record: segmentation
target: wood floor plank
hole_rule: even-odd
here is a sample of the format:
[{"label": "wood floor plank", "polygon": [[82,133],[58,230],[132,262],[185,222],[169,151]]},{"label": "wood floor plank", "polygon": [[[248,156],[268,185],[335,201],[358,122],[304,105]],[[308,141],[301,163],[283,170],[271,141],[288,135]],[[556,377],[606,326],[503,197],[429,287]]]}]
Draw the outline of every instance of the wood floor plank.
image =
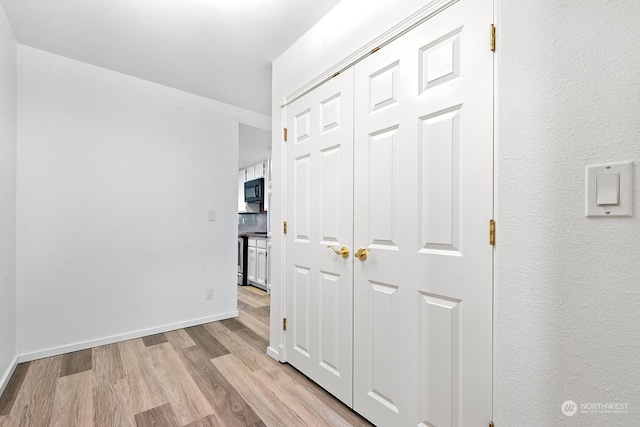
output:
[{"label": "wood floor plank", "polygon": [[148,353],[146,348],[140,339],[136,339],[118,343],[123,363],[128,393],[127,400],[132,413],[135,414],[149,410],[169,402],[167,397],[156,376],[156,373],[148,358]]},{"label": "wood floor plank", "polygon": [[214,425],[227,426],[250,426],[260,421],[260,419],[254,410],[211,362],[206,354],[197,347],[189,347],[178,352],[192,377],[215,411],[211,418],[217,419]]},{"label": "wood floor plank", "polygon": [[85,371],[75,374],[65,376],[58,378],[50,425],[52,427],[82,427],[91,425],[94,419],[93,400],[93,388],[92,373],[89,371]]},{"label": "wood floor plank", "polygon": [[17,366],[3,393],[0,397],[0,418],[3,418],[9,414],[24,380],[29,368],[29,363],[22,363],[17,365]]},{"label": "wood floor plank", "polygon": [[177,420],[172,408],[171,404],[167,403],[158,407],[153,408],[144,412],[135,415],[136,427],[180,427],[181,425]]},{"label": "wood floor plank", "polygon": [[168,341],[164,334],[160,333],[161,334],[157,334],[144,337],[142,339],[145,346],[148,347],[168,342]]},{"label": "wood floor plank", "polygon": [[172,331],[168,332],[165,332],[165,336],[167,339],[175,349],[180,349],[188,347],[195,346],[195,343],[187,333],[182,329]]},{"label": "wood floor plank", "polygon": [[245,292],[238,292],[238,301],[246,304],[254,308],[260,308],[258,307],[268,306],[270,303],[270,299],[265,293],[265,296],[257,296],[257,295]]},{"label": "wood floor plank", "polygon": [[259,335],[251,329],[243,329],[235,332],[236,335],[242,339],[248,344],[260,352],[266,354],[269,343],[267,339]]},{"label": "wood floor plank", "polygon": [[149,352],[154,368],[157,373],[159,381],[163,387],[170,402],[174,412],[180,425],[185,425],[202,418],[212,413],[212,408],[192,378],[173,347],[168,342],[150,347]]},{"label": "wood floor plank", "polygon": [[229,354],[229,351],[208,332],[204,326],[200,325],[184,329],[200,349],[206,353],[210,359]]},{"label": "wood floor plank", "polygon": [[62,364],[60,371],[60,377],[71,375],[87,371],[92,369],[92,348],[69,353],[63,355]]},{"label": "wood floor plank", "polygon": [[[354,426],[367,426],[371,425],[368,421],[355,412],[338,400],[333,396],[297,370],[292,366],[288,364],[280,364],[278,368],[280,368],[281,372],[289,376],[299,385],[303,387],[317,398],[322,401],[333,410],[349,422]],[[266,367],[267,372],[272,371],[270,367]]]},{"label": "wood floor plank", "polygon": [[213,322],[215,323],[219,323],[223,325],[228,329],[232,331],[236,331],[240,329],[245,329],[247,326],[240,321],[236,318],[233,318],[229,319],[223,320],[219,322]]},{"label": "wood floor plank", "polygon": [[264,290],[251,285],[247,286],[243,286],[238,288],[247,293],[251,293],[264,297],[270,297],[270,294],[269,294]]},{"label": "wood floor plank", "polygon": [[[214,414],[204,418],[196,421],[184,427],[226,427],[218,421]],[[266,425],[260,420],[255,423],[247,427],[266,427]]]},{"label": "wood floor plank", "polygon": [[119,348],[117,344],[111,344],[93,348],[92,355],[92,368],[94,385],[112,384],[117,382],[124,378],[124,372],[122,364],[122,360]]},{"label": "wood floor plank", "polygon": [[269,339],[269,333],[270,331],[269,324],[257,319],[239,307],[239,315],[238,319],[250,329],[257,333],[260,336],[266,339]]},{"label": "wood floor plank", "polygon": [[127,381],[121,380],[114,383],[108,383],[94,387],[93,393],[94,405],[94,427],[107,426],[130,427],[135,426],[135,420],[127,402],[127,396],[129,396]]},{"label": "wood floor plank", "polygon": [[252,372],[247,369],[235,355],[231,354],[211,360],[214,365],[224,376],[245,400],[249,399],[253,408],[262,420],[268,426],[300,426],[309,425],[291,408],[274,393],[273,389],[265,385],[260,381],[256,379]]},{"label": "wood floor plank", "polygon": [[216,338],[235,355],[252,371],[260,369],[272,363],[278,363],[263,352],[258,351],[244,339],[228,329],[219,322],[211,322],[205,326],[210,332]]},{"label": "wood floor plank", "polygon": [[29,362],[29,368],[10,413],[3,423],[7,426],[48,426],[50,422],[56,388],[62,362],[62,356],[57,356]]},{"label": "wood floor plank", "polygon": [[310,425],[343,427],[347,427],[351,425],[349,422],[332,410],[323,402],[315,397],[305,389],[294,382],[290,377],[278,370],[273,371],[269,374],[262,370],[254,372],[254,377],[264,387],[273,390],[280,399],[284,401],[300,416]]},{"label": "wood floor plank", "polygon": [[263,323],[268,326],[270,318],[269,314],[265,312],[262,308],[256,308],[246,303],[239,300],[238,303],[238,309],[243,311],[255,318]]}]

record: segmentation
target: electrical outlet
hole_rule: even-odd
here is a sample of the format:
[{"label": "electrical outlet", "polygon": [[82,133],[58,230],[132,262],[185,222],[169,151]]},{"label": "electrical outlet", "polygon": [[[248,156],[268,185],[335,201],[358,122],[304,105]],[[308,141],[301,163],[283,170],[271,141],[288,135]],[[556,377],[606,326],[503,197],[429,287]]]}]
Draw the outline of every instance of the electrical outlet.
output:
[{"label": "electrical outlet", "polygon": [[214,288],[208,288],[206,294],[206,299],[209,300],[213,299],[214,295]]}]

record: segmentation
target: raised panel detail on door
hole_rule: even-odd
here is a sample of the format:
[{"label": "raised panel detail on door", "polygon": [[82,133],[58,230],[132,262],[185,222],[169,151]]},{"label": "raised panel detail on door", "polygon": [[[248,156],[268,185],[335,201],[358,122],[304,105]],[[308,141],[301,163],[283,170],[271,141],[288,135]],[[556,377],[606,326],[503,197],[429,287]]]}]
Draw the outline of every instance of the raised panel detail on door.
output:
[{"label": "raised panel detail on door", "polygon": [[295,135],[294,144],[300,144],[306,141],[310,138],[311,131],[310,116],[310,110],[306,110],[296,115],[294,125],[294,137]]},{"label": "raised panel detail on door", "polygon": [[361,186],[368,194],[370,223],[369,230],[370,234],[369,245],[380,249],[397,250],[397,246],[394,240],[398,219],[395,214],[398,210],[395,204],[397,180],[396,172],[398,143],[397,135],[398,125],[389,128],[380,130],[369,136],[369,161],[368,173],[369,183],[367,187]]},{"label": "raised panel detail on door", "polygon": [[340,192],[341,180],[340,182],[341,155],[340,146],[333,146],[325,149],[321,150],[319,158],[320,165],[319,170],[320,171],[319,178],[322,182],[322,191],[319,208],[321,212],[320,234],[322,244],[333,245],[339,244],[341,208]]},{"label": "raised panel detail on door", "polygon": [[451,251],[455,254],[459,254],[460,246],[460,143],[460,111],[462,106],[458,105],[452,108],[432,114],[421,119],[420,150],[419,158],[421,162],[419,166],[420,184],[420,213],[419,231],[423,250]]},{"label": "raised panel detail on door", "polygon": [[326,100],[321,102],[320,114],[321,132],[323,133],[328,132],[340,126],[340,113],[341,99],[340,94],[336,94]]},{"label": "raised panel detail on door", "polygon": [[311,160],[308,154],[294,160],[293,176],[294,180],[295,194],[295,209],[292,224],[296,241],[303,243],[309,243],[310,239],[311,193]]},{"label": "raised panel detail on door", "polygon": [[370,108],[372,112],[374,112],[394,104],[398,102],[399,72],[398,68],[399,64],[397,61],[377,71],[370,76]]},{"label": "raised panel detail on door", "polygon": [[426,427],[435,426],[460,425],[460,378],[461,340],[460,330],[461,306],[460,301],[448,298],[423,293],[419,293],[419,351],[420,403],[421,425]]},{"label": "raised panel detail on door", "polygon": [[370,396],[397,413],[398,409],[399,389],[398,365],[399,339],[399,316],[400,304],[397,286],[381,283],[371,282],[369,290],[371,320],[370,336],[366,339],[370,344],[370,350],[369,360],[361,362],[369,363]]},{"label": "raised panel detail on door", "polygon": [[302,267],[295,266],[294,281],[293,285],[294,311],[291,324],[293,335],[293,349],[308,359],[310,356],[310,349],[311,303],[311,274],[310,269]]},{"label": "raised panel detail on door", "polygon": [[420,50],[420,86],[423,91],[445,82],[458,78],[461,74],[461,27],[451,33],[429,44]]},{"label": "raised panel detail on door", "polygon": [[340,288],[342,284],[340,276],[326,272],[320,272],[321,288],[320,312],[321,316],[319,324],[321,341],[320,346],[320,365],[332,374],[339,377],[341,374],[339,332],[341,327],[350,327],[350,325],[340,325]]},{"label": "raised panel detail on door", "polygon": [[286,160],[286,215],[289,231],[286,236],[286,314],[288,327],[285,336],[285,349],[287,361],[310,378],[348,405],[352,405],[353,363],[352,325],[353,321],[353,257],[343,258],[327,246],[334,246],[338,251],[343,246],[353,249],[353,70],[348,70],[287,106],[287,128],[294,129],[295,142],[284,146]]}]

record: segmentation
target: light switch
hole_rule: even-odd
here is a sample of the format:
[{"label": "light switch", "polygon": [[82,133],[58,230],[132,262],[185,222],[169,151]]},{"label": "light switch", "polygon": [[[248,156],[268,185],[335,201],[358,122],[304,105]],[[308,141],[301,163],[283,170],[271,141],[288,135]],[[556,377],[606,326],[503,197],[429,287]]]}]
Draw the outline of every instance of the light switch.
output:
[{"label": "light switch", "polygon": [[634,170],[634,162],[626,162],[587,166],[586,169],[586,217],[628,217],[633,216]]},{"label": "light switch", "polygon": [[209,210],[208,213],[208,220],[211,221],[215,221],[215,210]]},{"label": "light switch", "polygon": [[620,174],[598,174],[596,178],[597,183],[596,190],[597,194],[596,199],[596,204],[599,206],[616,205],[616,206],[620,204]]}]

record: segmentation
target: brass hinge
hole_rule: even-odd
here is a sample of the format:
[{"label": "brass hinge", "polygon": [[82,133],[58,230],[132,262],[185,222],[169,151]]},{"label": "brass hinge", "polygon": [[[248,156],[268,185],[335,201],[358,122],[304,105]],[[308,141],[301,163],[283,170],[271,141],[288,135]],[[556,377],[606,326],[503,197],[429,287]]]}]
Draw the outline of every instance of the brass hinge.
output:
[{"label": "brass hinge", "polygon": [[492,420],[489,424],[489,427],[494,427],[494,423]]},{"label": "brass hinge", "polygon": [[490,231],[489,242],[491,246],[495,245],[495,222],[492,218],[492,220],[490,220]]},{"label": "brass hinge", "polygon": [[283,331],[286,331],[287,329],[287,318],[285,318],[287,317],[283,318]]},{"label": "brass hinge", "polygon": [[330,77],[333,78],[334,78],[338,76],[339,74],[340,76],[340,72],[336,72]]},{"label": "brass hinge", "polygon": [[496,28],[494,24],[491,24],[490,31],[491,35],[490,42],[490,50],[493,52],[495,52],[496,48]]},{"label": "brass hinge", "polygon": [[286,234],[287,234],[287,221],[284,221],[283,224],[283,233]]},{"label": "brass hinge", "polygon": [[288,132],[287,128],[283,128],[283,137],[285,142],[287,142],[288,138]]},{"label": "brass hinge", "polygon": [[381,48],[382,47],[377,47],[373,49],[370,53],[371,54],[372,54],[380,50]]}]

